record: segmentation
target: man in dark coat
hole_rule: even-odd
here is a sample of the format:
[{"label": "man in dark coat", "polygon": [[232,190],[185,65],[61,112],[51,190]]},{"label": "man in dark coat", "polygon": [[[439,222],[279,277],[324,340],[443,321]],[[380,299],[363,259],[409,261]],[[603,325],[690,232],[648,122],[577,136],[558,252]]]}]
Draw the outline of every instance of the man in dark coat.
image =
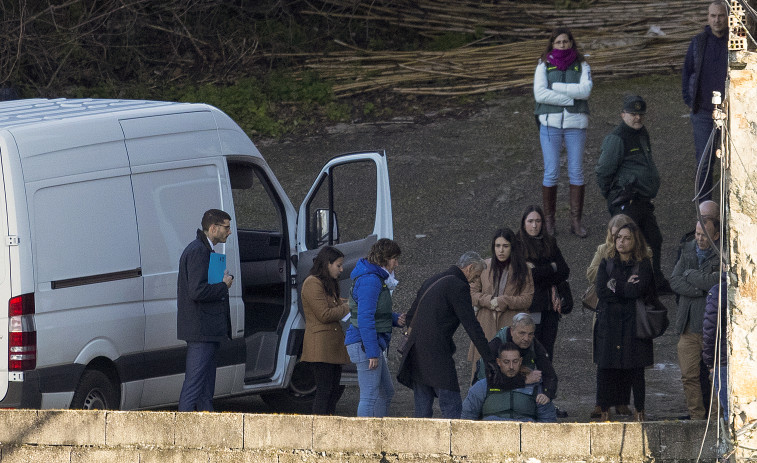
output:
[{"label": "man in dark coat", "polygon": [[197,238],[184,249],[179,264],[177,290],[177,338],[187,342],[186,372],[178,407],[178,411],[212,411],[217,361],[216,356],[221,341],[231,337],[230,309],[228,297],[233,278],[226,270],[221,282],[208,284],[208,272],[213,246],[219,243],[225,243],[230,233],[230,215],[219,209],[212,209],[205,212],[201,222],[202,230],[197,230]]},{"label": "man in dark coat", "polygon": [[426,280],[421,287],[407,315],[407,322],[410,327],[408,340],[405,346],[398,376],[399,382],[414,389],[415,417],[431,417],[434,397],[438,397],[443,417],[450,419],[461,418],[462,400],[453,355],[456,348],[452,337],[461,323],[480,354],[485,359],[488,368],[495,370],[496,356],[489,350],[487,340],[479,323],[475,317],[470,294],[470,282],[479,276],[486,264],[476,252],[467,252],[460,259],[457,265]]}]

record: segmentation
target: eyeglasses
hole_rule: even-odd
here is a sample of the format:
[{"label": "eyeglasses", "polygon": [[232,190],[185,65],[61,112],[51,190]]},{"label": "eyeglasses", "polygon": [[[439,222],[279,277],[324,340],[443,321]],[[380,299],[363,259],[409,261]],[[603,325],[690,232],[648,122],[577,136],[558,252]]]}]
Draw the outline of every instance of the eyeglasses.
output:
[{"label": "eyeglasses", "polygon": [[213,224],[220,227],[224,227],[227,231],[228,230],[230,229],[230,225],[226,225],[215,223],[217,224]]}]

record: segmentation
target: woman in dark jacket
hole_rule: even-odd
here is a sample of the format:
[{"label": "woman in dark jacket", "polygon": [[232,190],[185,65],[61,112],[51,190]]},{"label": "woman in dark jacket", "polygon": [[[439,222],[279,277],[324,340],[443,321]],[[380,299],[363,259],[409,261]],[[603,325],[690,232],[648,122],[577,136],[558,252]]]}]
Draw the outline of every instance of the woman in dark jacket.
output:
[{"label": "woman in dark jacket", "polygon": [[596,290],[598,297],[597,318],[594,330],[594,362],[598,365],[597,376],[598,395],[602,421],[609,421],[609,408],[627,396],[631,387],[634,393],[635,419],[643,422],[645,409],[645,389],[644,368],[653,364],[653,345],[651,339],[640,339],[636,337],[636,299],[649,301],[655,297],[655,286],[652,267],[646,242],[638,227],[632,222],[620,227],[615,237],[615,246],[609,249],[606,256],[601,262],[597,273]]},{"label": "woman in dark jacket", "polygon": [[558,284],[568,279],[570,270],[557,245],[555,238],[547,233],[544,223],[544,215],[542,210],[539,206],[531,205],[526,208],[522,216],[520,228],[518,236],[532,275],[534,287],[534,294],[529,311],[536,324],[535,336],[545,348],[552,360],[560,316],[560,306],[556,288]]}]

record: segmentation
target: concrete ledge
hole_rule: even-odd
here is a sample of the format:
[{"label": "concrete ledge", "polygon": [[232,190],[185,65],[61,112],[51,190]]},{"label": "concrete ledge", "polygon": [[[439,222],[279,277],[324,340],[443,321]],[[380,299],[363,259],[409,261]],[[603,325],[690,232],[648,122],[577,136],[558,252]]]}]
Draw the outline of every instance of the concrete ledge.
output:
[{"label": "concrete ledge", "polygon": [[[381,460],[387,462],[490,462],[522,462],[533,458],[543,462],[577,461],[596,462],[695,462],[698,456],[706,425],[705,421],[625,423],[564,423],[550,424],[397,418],[359,418],[294,415],[262,415],[231,413],[0,410],[0,463],[27,462],[57,462],[76,463],[110,461],[115,462],[276,462],[365,462]],[[715,456],[715,430],[711,427],[705,441],[702,461],[712,461]]]}]

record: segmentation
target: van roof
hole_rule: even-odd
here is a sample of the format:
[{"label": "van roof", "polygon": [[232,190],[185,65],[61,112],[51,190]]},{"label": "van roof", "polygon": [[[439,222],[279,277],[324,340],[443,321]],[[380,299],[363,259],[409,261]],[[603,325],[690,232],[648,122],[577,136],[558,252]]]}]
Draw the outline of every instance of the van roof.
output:
[{"label": "van roof", "polygon": [[94,99],[28,99],[0,102],[0,129],[24,125],[33,125],[53,120],[62,120],[117,112],[121,113],[131,111],[144,111],[145,109],[162,107],[164,112],[166,106],[173,106],[184,110],[194,107],[201,106],[207,109],[209,106],[190,103],[181,103],[160,101],[138,100]]}]

